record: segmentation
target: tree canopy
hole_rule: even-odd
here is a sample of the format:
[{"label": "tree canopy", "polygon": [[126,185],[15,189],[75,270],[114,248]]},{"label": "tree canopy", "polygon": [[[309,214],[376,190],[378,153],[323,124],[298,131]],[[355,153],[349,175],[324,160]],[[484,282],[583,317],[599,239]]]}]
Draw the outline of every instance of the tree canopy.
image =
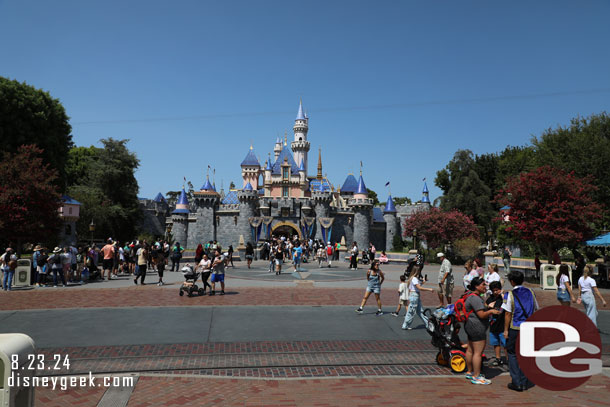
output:
[{"label": "tree canopy", "polygon": [[69,149],[73,146],[70,125],[64,108],[58,99],[53,98],[49,93],[26,84],[0,77],[0,138],[3,142],[2,151],[17,153],[20,146],[34,144],[41,149],[40,155],[45,163],[49,164],[50,168],[57,170],[55,181],[62,190],[65,186],[65,168]]},{"label": "tree canopy", "polygon": [[17,243],[33,243],[50,241],[57,237],[61,221],[58,210],[61,203],[58,187],[54,183],[57,176],[57,170],[50,168],[49,164],[43,163],[42,150],[34,145],[25,145],[19,147],[16,152],[5,151],[0,162],[0,236],[8,240],[13,240]]},{"label": "tree canopy", "polygon": [[139,165],[139,161],[136,156],[127,149],[126,144],[129,140],[115,140],[110,138],[101,140],[103,148],[93,147],[75,147],[70,150],[67,168],[67,178],[70,183],[67,191],[69,195],[82,203],[80,220],[77,224],[77,231],[80,236],[89,236],[88,225],[92,219],[96,225],[95,235],[104,238],[111,237],[122,240],[133,238],[136,233],[136,226],[140,218],[140,213],[137,195],[139,188],[134,174]]},{"label": "tree canopy", "polygon": [[417,229],[417,234],[418,238],[424,240],[430,248],[437,248],[449,242],[469,238],[479,239],[479,232],[477,227],[470,217],[457,210],[445,211],[438,208],[432,207],[428,212],[418,212],[415,216],[411,216],[404,220],[402,229],[404,238],[412,236],[414,229]]},{"label": "tree canopy", "polygon": [[535,243],[549,254],[554,249],[565,246],[573,247],[592,237],[594,233],[594,223],[600,220],[602,208],[598,203],[594,202],[592,195],[597,189],[591,182],[591,177],[580,178],[571,173],[567,173],[562,170],[548,166],[544,166],[531,171],[509,179],[505,188],[501,190],[497,198],[500,204],[509,206],[507,223],[503,218],[507,231],[513,232],[520,238]]}]

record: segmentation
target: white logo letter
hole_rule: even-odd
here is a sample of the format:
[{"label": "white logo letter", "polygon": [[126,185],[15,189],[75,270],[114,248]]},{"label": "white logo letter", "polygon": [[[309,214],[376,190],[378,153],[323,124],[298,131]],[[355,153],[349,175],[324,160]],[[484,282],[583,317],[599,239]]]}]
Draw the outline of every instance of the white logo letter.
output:
[{"label": "white logo letter", "polygon": [[564,334],[564,342],[580,342],[580,337],[579,332],[571,325],[561,322],[539,321],[534,321],[532,322],[523,322],[520,326],[520,354],[524,357],[558,357],[568,355],[577,349],[573,346],[568,346],[555,350],[535,350],[535,328],[547,328],[559,330]]}]

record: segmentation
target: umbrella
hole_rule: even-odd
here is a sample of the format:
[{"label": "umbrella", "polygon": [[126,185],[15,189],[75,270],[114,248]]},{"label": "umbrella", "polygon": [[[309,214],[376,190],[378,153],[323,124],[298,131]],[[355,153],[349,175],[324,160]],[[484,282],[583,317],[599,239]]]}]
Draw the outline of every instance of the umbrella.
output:
[{"label": "umbrella", "polygon": [[610,246],[610,233],[606,233],[597,237],[594,239],[586,241],[586,246]]}]

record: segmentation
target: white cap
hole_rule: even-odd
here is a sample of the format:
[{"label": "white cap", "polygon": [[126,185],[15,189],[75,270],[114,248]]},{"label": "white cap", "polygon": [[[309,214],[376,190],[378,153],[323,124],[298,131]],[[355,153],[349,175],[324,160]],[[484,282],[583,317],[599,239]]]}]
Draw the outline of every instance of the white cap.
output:
[{"label": "white cap", "polygon": [[438,254],[437,252],[437,256],[438,258],[442,257],[445,257],[445,254],[441,252],[439,252]]}]

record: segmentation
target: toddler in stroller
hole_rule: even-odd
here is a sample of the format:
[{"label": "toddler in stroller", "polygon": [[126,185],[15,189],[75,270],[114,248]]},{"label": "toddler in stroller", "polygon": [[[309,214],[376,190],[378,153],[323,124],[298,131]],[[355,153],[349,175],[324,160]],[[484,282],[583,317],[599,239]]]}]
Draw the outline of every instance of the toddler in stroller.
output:
[{"label": "toddler in stroller", "polygon": [[424,313],[428,318],[428,322],[426,327],[427,331],[432,337],[431,343],[439,350],[436,356],[436,361],[439,365],[448,366],[456,373],[461,373],[465,371],[467,367],[466,363],[465,352],[467,345],[462,344],[459,337],[460,324],[453,313],[453,307],[450,303],[449,307],[439,308],[433,312],[429,309],[425,309]]},{"label": "toddler in stroller", "polygon": [[201,273],[195,271],[191,265],[187,263],[181,270],[184,276],[185,280],[180,288],[179,293],[180,296],[184,296],[185,291],[189,297],[192,297],[195,292],[200,296],[204,296],[204,289],[197,286],[196,282],[199,277]]},{"label": "toddler in stroller", "polygon": [[366,250],[364,250],[363,249],[362,254],[360,261],[361,264],[369,264],[370,260],[369,261],[369,256]]}]

